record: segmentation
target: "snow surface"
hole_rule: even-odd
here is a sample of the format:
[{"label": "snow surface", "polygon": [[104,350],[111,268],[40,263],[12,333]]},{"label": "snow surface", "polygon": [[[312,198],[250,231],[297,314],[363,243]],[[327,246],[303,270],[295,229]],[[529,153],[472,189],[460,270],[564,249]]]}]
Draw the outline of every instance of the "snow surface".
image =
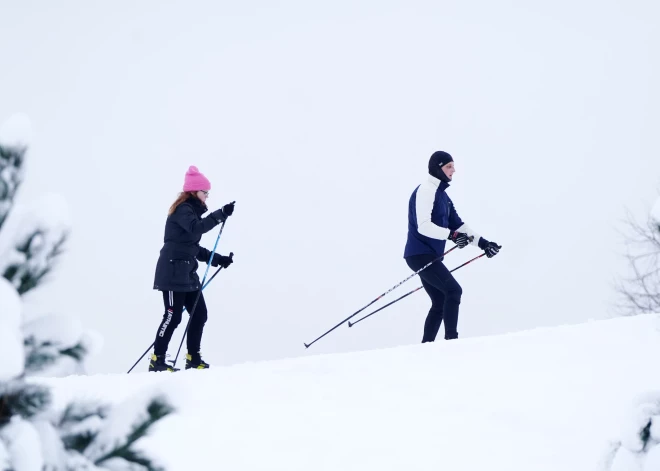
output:
[{"label": "snow surface", "polygon": [[0,381],[4,381],[12,378],[18,375],[22,372],[24,364],[23,347],[23,338],[20,329],[22,305],[20,297],[12,285],[4,278],[0,276]]},{"label": "snow surface", "polygon": [[53,466],[53,469],[59,469],[54,466],[59,465],[65,469],[62,464],[66,462],[67,453],[57,431],[51,422],[44,420],[34,420],[33,425],[40,437],[41,448],[44,464]]},{"label": "snow surface", "polygon": [[19,416],[13,416],[9,424],[0,429],[0,441],[4,441],[6,447],[13,467],[13,471],[41,471],[44,462],[40,436],[33,424],[23,419]]},{"label": "snow surface", "polygon": [[97,400],[119,403],[136,395],[147,397],[156,391],[167,391],[178,412],[156,424],[152,434],[139,442],[143,449],[154,453],[172,470],[417,470],[421,469],[539,471],[601,470],[606,456],[616,451],[615,464],[623,463],[626,456],[648,471],[652,457],[660,452],[655,446],[647,458],[633,453],[636,443],[632,437],[644,420],[657,414],[656,393],[660,388],[657,360],[660,356],[660,315],[645,315],[494,336],[351,353],[324,355],[214,368],[210,370],[155,374],[142,371],[125,374],[30,379],[52,386],[57,408],[74,399]]}]

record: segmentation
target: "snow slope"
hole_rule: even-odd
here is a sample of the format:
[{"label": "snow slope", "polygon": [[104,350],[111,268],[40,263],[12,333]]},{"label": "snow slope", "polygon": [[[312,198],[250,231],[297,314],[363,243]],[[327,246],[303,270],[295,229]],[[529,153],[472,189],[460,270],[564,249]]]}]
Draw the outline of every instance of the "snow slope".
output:
[{"label": "snow slope", "polygon": [[163,420],[141,446],[156,451],[170,470],[436,470],[583,471],[597,468],[611,440],[618,440],[634,403],[647,392],[660,389],[660,374],[656,361],[660,356],[660,315],[645,315],[501,335],[387,349],[235,365],[203,371],[152,374],[141,371],[127,374],[34,379],[52,385],[57,406],[75,398],[99,398],[117,403],[132,394],[156,388],[169,392],[179,412]]}]

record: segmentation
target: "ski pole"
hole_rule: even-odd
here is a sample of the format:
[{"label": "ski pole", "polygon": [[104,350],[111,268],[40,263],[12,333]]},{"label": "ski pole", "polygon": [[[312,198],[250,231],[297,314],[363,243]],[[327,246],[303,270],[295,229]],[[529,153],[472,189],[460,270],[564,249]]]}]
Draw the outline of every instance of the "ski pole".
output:
[{"label": "ski pole", "polygon": [[[174,361],[171,365],[175,366],[180,351],[185,337],[188,329],[196,308],[197,304],[202,292],[201,288],[197,294],[194,304],[189,316],[188,322],[184,331],[178,351]],[[226,222],[226,218],[221,227],[217,237],[212,251],[209,259],[202,283],[203,285],[214,257],[215,252]],[[230,253],[230,258],[233,258],[233,253]]]},{"label": "ski pole", "polygon": [[330,329],[313,341],[309,343],[304,343],[305,347],[308,348],[322,338],[361,312],[365,309],[373,304],[410,279],[432,264],[446,255],[458,247],[459,246],[455,246],[443,254],[443,256],[437,258],[427,264],[409,276],[405,279],[394,286],[384,293],[379,296],[368,304],[357,311]]},{"label": "ski pole", "polygon": [[421,286],[407,293],[396,299],[376,310],[354,322],[355,323],[348,322],[348,326],[350,327],[371,316],[391,305],[408,296],[423,288],[423,286]]},{"label": "ski pole", "polygon": [[[149,351],[153,346],[154,346],[155,342],[152,342],[152,343],[147,349],[134,364],[126,373],[130,373],[135,367]],[[202,288],[202,290],[206,288],[219,272],[222,268],[223,267],[219,267],[209,280],[206,283]],[[182,312],[186,311],[185,306]]]},{"label": "ski pole", "polygon": [[[348,326],[350,327],[378,312],[408,296],[423,288],[423,286],[419,286],[419,287],[392,301],[384,306],[354,322],[355,323],[348,322]],[[487,254],[484,253],[449,271],[451,273],[468,264]]]}]

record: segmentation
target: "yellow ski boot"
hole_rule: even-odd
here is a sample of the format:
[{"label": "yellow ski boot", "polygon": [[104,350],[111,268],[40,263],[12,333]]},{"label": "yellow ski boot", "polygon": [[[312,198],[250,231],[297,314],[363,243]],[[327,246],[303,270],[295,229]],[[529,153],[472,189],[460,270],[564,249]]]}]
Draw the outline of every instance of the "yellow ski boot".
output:
[{"label": "yellow ski boot", "polygon": [[166,363],[165,359],[167,355],[158,355],[152,354],[149,366],[149,372],[160,372],[162,371],[175,372],[180,370]]},{"label": "yellow ski boot", "polygon": [[186,356],[186,362],[185,369],[206,369],[210,368],[210,365],[202,360],[199,353],[193,354],[188,353]]}]

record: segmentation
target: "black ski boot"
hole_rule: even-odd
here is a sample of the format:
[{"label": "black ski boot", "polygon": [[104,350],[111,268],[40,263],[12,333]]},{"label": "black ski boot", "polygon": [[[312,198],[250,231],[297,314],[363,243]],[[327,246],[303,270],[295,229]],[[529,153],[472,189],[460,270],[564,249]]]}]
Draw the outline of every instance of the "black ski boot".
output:
[{"label": "black ski boot", "polygon": [[165,359],[167,355],[158,355],[152,354],[151,359],[149,366],[149,372],[160,372],[162,371],[175,372],[180,370],[166,363]]},{"label": "black ski boot", "polygon": [[192,354],[188,353],[186,356],[186,362],[185,369],[206,369],[210,368],[210,365],[202,360],[200,354],[196,353]]}]

